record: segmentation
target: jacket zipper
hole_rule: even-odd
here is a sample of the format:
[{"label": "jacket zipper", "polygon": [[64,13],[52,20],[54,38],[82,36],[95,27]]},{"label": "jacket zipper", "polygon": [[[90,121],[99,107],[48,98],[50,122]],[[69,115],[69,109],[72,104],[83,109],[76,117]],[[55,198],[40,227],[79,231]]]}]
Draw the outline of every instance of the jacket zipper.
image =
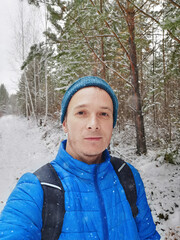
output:
[{"label": "jacket zipper", "polygon": [[94,179],[95,187],[98,197],[100,209],[101,216],[103,229],[102,228],[103,232],[103,240],[109,240],[108,227],[107,221],[107,217],[105,208],[104,201],[102,197],[102,195],[99,189],[98,182],[97,169],[97,165],[95,168],[94,175]]}]

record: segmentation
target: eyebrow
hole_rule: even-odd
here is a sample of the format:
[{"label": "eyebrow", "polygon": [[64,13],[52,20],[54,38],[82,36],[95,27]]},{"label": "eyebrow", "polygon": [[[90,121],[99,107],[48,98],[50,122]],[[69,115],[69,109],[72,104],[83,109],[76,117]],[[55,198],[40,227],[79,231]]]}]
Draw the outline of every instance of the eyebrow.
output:
[{"label": "eyebrow", "polygon": [[[109,111],[113,112],[113,110],[107,106],[101,106],[100,108],[105,110],[109,110]],[[88,107],[88,105],[86,104],[82,104],[77,106],[76,105],[75,109],[86,107]]]}]

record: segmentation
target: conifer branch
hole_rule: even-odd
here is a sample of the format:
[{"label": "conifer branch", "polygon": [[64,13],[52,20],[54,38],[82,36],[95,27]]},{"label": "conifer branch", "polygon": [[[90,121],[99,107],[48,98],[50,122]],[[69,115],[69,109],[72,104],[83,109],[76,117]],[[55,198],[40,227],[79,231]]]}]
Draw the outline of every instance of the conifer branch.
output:
[{"label": "conifer branch", "polygon": [[[161,27],[162,27],[160,22],[152,16],[145,12],[140,8],[134,4],[131,0],[128,1],[132,4],[133,4],[133,6],[146,16],[150,18],[154,21]],[[180,39],[175,36],[169,29],[166,29],[169,34],[172,38],[175,38],[173,39],[180,43]]]},{"label": "conifer branch", "polygon": [[123,80],[129,85],[133,88],[135,87],[119,73],[108,65],[107,65],[105,61],[104,61],[99,57],[95,51],[91,46],[88,39],[85,35],[81,27],[78,22],[79,21],[77,21],[73,19],[76,23],[82,35],[83,36],[88,47],[92,52],[97,59],[103,64],[111,71],[115,73],[119,78]]},{"label": "conifer branch", "polygon": [[179,8],[180,8],[180,5],[172,0],[169,0],[173,5]]},{"label": "conifer branch", "polygon": [[[131,63],[131,59],[129,54],[125,47],[116,33],[111,27],[107,20],[104,20],[104,22],[107,27],[112,33],[115,37],[122,48],[126,54],[126,55],[130,61]],[[94,7],[96,8],[96,7],[93,1],[91,0],[89,0]],[[98,9],[96,10],[99,15],[101,16],[102,14]]]}]

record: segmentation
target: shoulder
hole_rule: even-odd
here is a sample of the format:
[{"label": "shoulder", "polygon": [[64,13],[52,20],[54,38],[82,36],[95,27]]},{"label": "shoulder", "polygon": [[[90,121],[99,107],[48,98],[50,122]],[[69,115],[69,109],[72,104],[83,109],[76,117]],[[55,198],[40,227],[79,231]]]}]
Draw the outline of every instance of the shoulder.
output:
[{"label": "shoulder", "polygon": [[[111,162],[115,167],[116,171],[120,172],[118,168],[123,169],[125,165],[126,166],[127,166],[130,168],[128,168],[126,167],[126,171],[125,172],[123,176],[125,177],[123,178],[126,178],[128,175],[130,178],[133,174],[133,177],[135,182],[137,194],[137,198],[142,195],[143,195],[145,191],[144,190],[144,185],[140,175],[137,169],[131,164],[127,162],[120,158],[111,156]],[[130,170],[132,173],[132,175],[127,170]],[[127,176],[126,176],[126,172],[127,174]]]},{"label": "shoulder", "polygon": [[43,191],[40,183],[38,179],[34,174],[30,173],[26,173],[20,178],[15,188],[9,198],[8,201],[11,201],[14,196],[19,197],[21,197],[22,194],[24,198],[24,200],[29,200],[39,202],[39,201],[43,201]]},{"label": "shoulder", "polygon": [[[9,232],[13,232],[16,239],[16,237],[20,234],[25,236],[29,234],[28,236],[33,236],[27,239],[40,239],[41,234],[42,222],[42,218],[43,196],[43,191],[41,185],[39,181],[35,175],[31,173],[25,173],[19,180],[16,186],[9,197],[7,202],[3,210],[0,215],[0,232],[3,233],[3,237],[9,236]],[[0,233],[0,239],[1,235]]]},{"label": "shoulder", "polygon": [[128,178],[132,177],[135,179],[129,182],[135,182],[136,189],[137,195],[137,199],[143,195],[145,194],[144,185],[138,170],[131,164],[127,162],[120,158],[115,157],[111,157],[111,164],[112,162],[115,167],[117,175],[118,174],[117,171],[119,172],[119,167],[120,169],[120,171],[126,167],[123,176],[124,181],[128,176]]},{"label": "shoulder", "polygon": [[138,170],[131,164],[127,162],[125,163],[128,165],[132,172],[135,179],[136,180],[140,180],[141,178]]},{"label": "shoulder", "polygon": [[11,212],[17,214],[18,211],[22,212],[28,216],[32,217],[33,218],[32,212],[34,212],[35,216],[40,215],[42,210],[43,204],[43,190],[39,181],[35,175],[31,173],[26,173],[20,178],[18,182],[8,199],[4,209],[6,212],[6,210]]},{"label": "shoulder", "polygon": [[126,162],[126,163],[130,168],[133,174],[134,178],[136,184],[137,196],[143,195],[145,193],[143,181],[138,170],[131,164]]},{"label": "shoulder", "polygon": [[137,169],[131,164],[127,162],[122,159],[117,157],[112,157],[111,155],[111,162],[115,167],[116,168],[120,168],[118,167],[122,168],[127,165],[128,165],[129,168],[133,174],[133,176],[135,180],[135,182],[140,181],[141,181],[141,178],[139,173]]}]

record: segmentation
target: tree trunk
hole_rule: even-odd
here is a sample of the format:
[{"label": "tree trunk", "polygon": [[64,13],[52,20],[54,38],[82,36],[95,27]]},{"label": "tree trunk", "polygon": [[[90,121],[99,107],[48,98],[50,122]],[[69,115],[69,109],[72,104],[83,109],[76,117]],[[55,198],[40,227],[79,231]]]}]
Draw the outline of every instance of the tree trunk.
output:
[{"label": "tree trunk", "polygon": [[27,89],[27,93],[29,96],[29,98],[31,106],[32,113],[33,117],[35,117],[36,120],[35,110],[34,112],[34,107],[31,94],[29,86],[27,77],[26,72],[26,68],[24,71],[24,75],[26,83]]},{"label": "tree trunk", "polygon": [[135,124],[136,128],[137,148],[137,154],[146,154],[147,152],[146,146],[146,142],[144,126],[144,121],[142,111],[142,107],[139,85],[138,69],[137,64],[136,48],[135,39],[135,35],[134,30],[135,32],[135,26],[134,19],[135,13],[134,8],[129,6],[129,3],[126,11],[127,15],[127,19],[129,34],[130,34],[129,41],[129,45],[130,51],[129,53],[131,61],[130,60],[131,66],[131,71],[133,90],[133,95],[135,110]]},{"label": "tree trunk", "polygon": [[[48,84],[47,69],[47,56],[44,57],[46,57],[45,64],[45,86],[46,100],[45,111],[44,126],[46,126],[47,117],[48,113]],[[46,11],[45,18],[46,32],[47,30],[48,14],[46,3],[45,6]],[[46,50],[47,48],[47,35],[46,37],[45,43],[46,45]]]},{"label": "tree trunk", "polygon": [[[105,61],[104,52],[104,39],[105,38],[101,37],[101,58],[103,62]],[[106,68],[105,64],[102,63],[101,76],[103,79],[106,79]]]},{"label": "tree trunk", "polygon": [[47,117],[48,113],[48,84],[47,69],[47,58],[45,61],[45,88],[46,98],[45,113],[44,124],[42,125],[46,126]]},{"label": "tree trunk", "polygon": [[96,55],[93,54],[94,60],[93,73],[94,76],[97,76],[98,75],[97,68],[98,70],[98,65],[97,67],[98,63]]},{"label": "tree trunk", "polygon": [[34,109],[34,110],[37,117],[37,90],[36,77],[37,73],[36,75],[36,58],[34,58],[33,60],[34,70],[34,74],[33,72],[34,76],[34,106],[35,104]]},{"label": "tree trunk", "polygon": [[[104,37],[101,37],[101,58],[103,62],[105,61],[104,52]],[[106,79],[106,68],[105,64],[102,63],[101,76],[103,79]],[[100,12],[103,13],[103,0],[100,0]],[[103,31],[102,34],[103,36]]]},{"label": "tree trunk", "polygon": [[26,82],[24,83],[25,87],[25,105],[26,111],[25,109],[26,115],[25,113],[27,120],[29,120],[28,107],[28,103],[27,90],[27,86]]}]

